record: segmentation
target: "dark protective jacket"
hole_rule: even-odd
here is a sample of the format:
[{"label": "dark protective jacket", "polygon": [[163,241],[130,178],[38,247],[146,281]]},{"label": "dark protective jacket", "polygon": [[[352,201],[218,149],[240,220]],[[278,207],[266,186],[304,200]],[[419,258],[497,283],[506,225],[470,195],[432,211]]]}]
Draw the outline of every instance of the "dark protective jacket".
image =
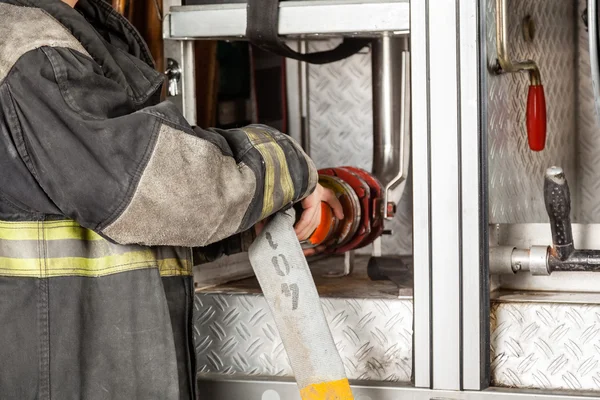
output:
[{"label": "dark protective jacket", "polygon": [[195,376],[191,324],[192,304],[191,247],[200,247],[208,259],[243,249],[251,227],[259,220],[307,196],[316,186],[317,174],[313,164],[298,145],[287,136],[268,127],[259,125],[225,131],[192,128],[170,102],[158,102],[163,75],[155,71],[147,47],[133,27],[101,0],[80,0],[75,10],[57,0],[0,0],[0,269],[0,399],[151,399],[172,400],[193,398]]}]

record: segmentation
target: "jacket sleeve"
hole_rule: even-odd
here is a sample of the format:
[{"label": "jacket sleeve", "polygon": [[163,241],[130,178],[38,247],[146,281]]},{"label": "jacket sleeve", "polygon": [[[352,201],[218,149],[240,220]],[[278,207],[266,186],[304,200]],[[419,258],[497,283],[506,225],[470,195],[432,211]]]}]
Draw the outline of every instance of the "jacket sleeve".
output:
[{"label": "jacket sleeve", "polygon": [[207,246],[249,229],[258,221],[310,194],[316,185],[317,173],[313,163],[290,137],[266,126],[256,125],[230,130],[192,128],[170,101],[146,108],[128,94],[123,85],[104,75],[102,67],[87,56],[70,49],[44,47],[23,55],[6,80],[16,117],[10,127],[21,157],[49,199],[68,217],[118,243],[199,247]]}]

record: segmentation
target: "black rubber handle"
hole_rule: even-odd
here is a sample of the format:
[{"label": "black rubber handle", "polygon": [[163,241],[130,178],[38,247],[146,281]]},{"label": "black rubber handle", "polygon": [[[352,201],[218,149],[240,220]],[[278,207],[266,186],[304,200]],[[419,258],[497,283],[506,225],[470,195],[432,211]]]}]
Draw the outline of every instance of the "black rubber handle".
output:
[{"label": "black rubber handle", "polygon": [[558,259],[563,261],[567,259],[574,249],[570,214],[571,210],[570,193],[567,181],[563,169],[558,167],[552,167],[547,169],[545,177],[544,188],[544,197],[546,209],[549,216],[551,227],[554,253]]}]

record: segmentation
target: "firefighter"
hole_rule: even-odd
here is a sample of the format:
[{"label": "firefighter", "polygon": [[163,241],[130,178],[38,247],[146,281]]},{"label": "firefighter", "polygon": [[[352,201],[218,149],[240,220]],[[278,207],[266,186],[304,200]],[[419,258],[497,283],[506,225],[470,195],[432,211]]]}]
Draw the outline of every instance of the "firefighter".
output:
[{"label": "firefighter", "polygon": [[300,146],[287,136],[267,126],[255,125],[233,130],[203,129],[190,126],[171,102],[159,102],[163,76],[156,71],[146,45],[130,23],[101,0],[0,0],[0,215],[0,399],[36,400],[101,399],[150,399],[171,400],[195,398],[195,372],[192,327],[193,290],[191,248],[199,248],[206,260],[245,250],[255,237],[255,225],[279,210],[300,201],[305,209],[295,231],[301,240],[307,237],[320,221],[320,201],[328,202],[342,219],[341,207],[333,194],[318,185],[316,167]]}]

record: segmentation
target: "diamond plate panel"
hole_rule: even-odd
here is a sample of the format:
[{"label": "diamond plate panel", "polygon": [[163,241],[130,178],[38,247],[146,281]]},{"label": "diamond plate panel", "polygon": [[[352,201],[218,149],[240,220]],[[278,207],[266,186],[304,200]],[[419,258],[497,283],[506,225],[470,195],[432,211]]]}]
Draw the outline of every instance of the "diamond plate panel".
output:
[{"label": "diamond plate panel", "polygon": [[492,379],[495,386],[560,390],[595,391],[600,390],[600,305],[552,303],[513,303],[495,303],[492,308],[491,330],[492,354]]},{"label": "diamond plate panel", "polygon": [[[576,63],[576,3],[562,0],[510,0],[508,6],[509,42],[513,60],[530,58],[538,62],[546,94],[548,135],[546,149],[538,154],[528,149],[525,122],[525,110],[529,76],[523,73],[498,76],[488,72],[488,93],[489,177],[490,221],[494,223],[546,222],[547,218],[542,198],[543,174],[545,169],[553,164],[563,166],[573,189],[577,187],[576,139]],[[496,64],[495,36],[495,1],[488,0],[486,12],[487,18],[487,56],[489,67]],[[535,41],[527,44],[523,38],[521,21],[527,14],[532,16],[536,26]],[[572,190],[574,209],[578,206],[578,190]]]},{"label": "diamond plate panel", "polygon": [[[309,94],[310,106],[309,110],[311,143],[311,156],[319,168],[346,165],[351,165],[370,170],[372,166],[372,152],[373,146],[371,60],[371,54],[366,51],[335,63],[309,66]],[[409,181],[398,205],[396,218],[385,225],[394,234],[382,238],[382,253],[398,255],[412,253],[412,190]],[[311,52],[330,48],[339,42],[333,41],[311,41],[308,47]],[[370,252],[370,247],[361,251],[361,253]]]},{"label": "diamond plate panel", "polygon": [[[240,294],[196,293],[195,302],[195,342],[199,374],[211,378],[222,376],[249,377],[294,377],[287,357],[264,297],[260,295]],[[396,299],[322,298],[323,307],[336,344],[345,366],[348,378],[355,380],[374,381],[410,382],[412,367],[412,301]]]},{"label": "diamond plate panel", "polygon": [[586,6],[586,0],[580,0],[577,15],[578,66],[578,130],[578,163],[580,203],[579,220],[584,223],[600,222],[600,183],[600,125],[595,108],[590,67],[590,62],[588,34],[581,16]]}]

